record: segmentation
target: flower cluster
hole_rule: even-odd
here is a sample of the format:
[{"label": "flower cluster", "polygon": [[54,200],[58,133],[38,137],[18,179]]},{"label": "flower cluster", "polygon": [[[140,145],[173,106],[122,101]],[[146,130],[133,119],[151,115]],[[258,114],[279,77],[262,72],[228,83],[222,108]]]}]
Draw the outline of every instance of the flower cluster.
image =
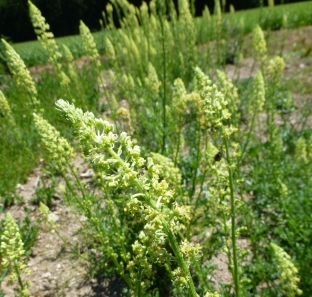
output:
[{"label": "flower cluster", "polygon": [[100,67],[101,64],[99,60],[99,54],[93,37],[89,29],[83,22],[84,21],[80,21],[80,25],[79,27],[80,33],[82,40],[83,47],[86,55],[94,62],[97,67]]},{"label": "flower cluster", "polygon": [[307,154],[310,159],[312,159],[312,138],[310,138],[310,139],[307,143],[306,150],[307,148]]},{"label": "flower cluster", "polygon": [[58,228],[58,226],[59,225],[55,224],[55,221],[51,215],[49,208],[44,204],[41,202],[40,201],[39,209],[41,217],[43,222],[46,226],[47,229],[54,229],[54,230]]},{"label": "flower cluster", "polygon": [[304,138],[305,137],[300,137],[297,141],[295,145],[295,154],[294,156],[296,160],[301,161],[304,163],[308,162],[307,161],[307,147],[306,142]]},{"label": "flower cluster", "polygon": [[[33,26],[34,26],[35,32],[37,35],[41,36],[41,35],[46,33],[50,28],[49,24],[47,24],[45,19],[42,15],[39,9],[30,1],[28,1],[29,8],[29,12]],[[51,37],[53,38],[54,36],[52,32],[47,33],[47,37]]]},{"label": "flower cluster", "polygon": [[281,75],[285,67],[285,62],[283,58],[282,57],[276,56],[269,61],[269,66],[268,64],[267,70],[268,74],[274,77]]},{"label": "flower cluster", "polygon": [[113,7],[111,3],[108,3],[106,6],[106,11],[107,15],[105,13],[104,16],[107,16],[107,20],[109,30],[110,28],[114,28],[113,13]]},{"label": "flower cluster", "polygon": [[157,73],[152,63],[149,63],[148,68],[148,75],[145,80],[145,84],[147,89],[150,93],[153,96],[158,97],[160,85],[161,85],[160,81],[159,81]]},{"label": "flower cluster", "polygon": [[[225,98],[227,98],[228,105],[228,109],[232,110],[231,111],[232,116],[233,116],[238,119],[238,107],[240,102],[237,89],[231,80],[227,78],[226,74],[222,71],[221,70],[217,70],[218,85],[220,90],[224,95]],[[237,124],[239,123],[234,123]]]},{"label": "flower cluster", "polygon": [[253,79],[252,86],[252,94],[251,99],[249,103],[249,112],[252,114],[258,113],[262,111],[265,101],[265,85],[262,73],[263,72],[259,71],[258,72]]},{"label": "flower cluster", "polygon": [[207,20],[210,20],[211,16],[210,11],[207,5],[205,5],[202,13],[203,18]]},{"label": "flower cluster", "polygon": [[33,115],[35,125],[41,137],[41,140],[45,147],[48,153],[49,157],[54,163],[57,170],[64,172],[66,168],[71,161],[74,157],[74,153],[73,149],[66,139],[60,136],[60,133],[51,125],[45,120],[41,117],[36,114]]},{"label": "flower cluster", "polygon": [[53,33],[49,31],[50,27],[48,23],[47,25],[45,18],[42,15],[40,11],[32,2],[28,1],[30,18],[36,33],[44,49],[48,51],[49,55],[49,61],[55,64],[62,56],[54,39],[54,37]]},{"label": "flower cluster", "polygon": [[[181,49],[182,52],[186,51],[185,52],[184,56],[190,70],[195,66],[196,56],[197,53],[195,49],[196,37],[196,32],[194,23],[191,12],[189,6],[189,1],[185,0],[178,1],[179,7],[179,23],[181,27],[181,33],[179,37],[182,44],[185,44],[185,49]],[[169,25],[167,32],[171,32]]]},{"label": "flower cluster", "polygon": [[133,129],[130,112],[129,109],[128,109],[124,107],[120,107],[117,111],[116,113],[118,118],[118,120],[121,124],[122,130],[127,130],[130,135],[133,133]]},{"label": "flower cluster", "polygon": [[28,1],[30,18],[34,28],[37,36],[41,43],[43,48],[47,52],[49,57],[48,59],[49,63],[53,64],[56,70],[60,80],[60,85],[67,87],[70,82],[70,80],[64,72],[63,72],[61,63],[60,62],[62,55],[56,42],[53,33],[49,31],[50,27],[46,22],[45,18],[42,15],[39,9],[30,1]]},{"label": "flower cluster", "polygon": [[6,98],[0,89],[0,115],[5,118],[11,127],[14,127],[15,125],[15,121],[11,111],[11,109],[8,103]]},{"label": "flower cluster", "polygon": [[301,280],[297,277],[298,271],[298,270],[291,260],[291,257],[280,247],[273,243],[270,244],[270,245],[274,252],[275,258],[277,262],[277,268],[280,276],[279,279],[283,288],[286,297],[294,297],[302,294],[302,291],[298,288],[298,284]]},{"label": "flower cluster", "polygon": [[108,59],[112,61],[113,63],[116,59],[116,55],[114,47],[112,43],[108,37],[106,37],[104,41],[105,47],[105,51],[108,57]]},{"label": "flower cluster", "polygon": [[162,179],[166,180],[169,184],[170,185],[174,185],[178,186],[181,184],[182,178],[179,168],[175,167],[173,161],[168,158],[158,153],[151,153],[151,159],[152,157],[154,163],[160,166],[159,173],[159,177]]},{"label": "flower cluster", "polygon": [[77,72],[76,72],[73,61],[74,61],[74,58],[70,50],[67,46],[63,44],[62,46],[64,55],[63,55],[67,63],[68,71],[70,78],[77,83],[79,83],[78,80]]},{"label": "flower cluster", "polygon": [[266,43],[263,32],[260,26],[258,25],[257,24],[253,31],[252,39],[252,43],[255,54],[255,59],[260,61],[262,63],[264,62],[266,58],[267,48]]},{"label": "flower cluster", "polygon": [[196,90],[204,101],[205,105],[205,110],[207,121],[211,123],[212,126],[218,127],[222,125],[222,121],[230,118],[231,114],[229,112],[227,108],[228,103],[223,93],[219,91],[216,85],[212,83],[210,79],[200,70],[197,66],[195,69],[195,86]]},{"label": "flower cluster", "polygon": [[25,253],[23,242],[22,242],[19,229],[17,225],[9,212],[6,215],[4,231],[0,239],[0,254],[2,258],[1,266],[5,268],[9,268],[10,272],[8,282],[11,283],[18,281],[20,288],[21,293],[23,297],[29,296],[28,288],[29,286],[29,282],[22,283],[20,273],[23,272],[28,275],[30,272],[25,263],[24,257]]},{"label": "flower cluster", "polygon": [[179,116],[183,116],[185,114],[186,110],[186,97],[187,93],[183,82],[180,78],[177,78],[174,82],[173,86],[172,97],[172,104],[174,113],[177,113]]},{"label": "flower cluster", "polygon": [[22,89],[25,93],[29,95],[31,102],[34,108],[38,108],[40,104],[37,98],[37,91],[33,80],[28,69],[26,67],[23,61],[20,57],[15,51],[6,41],[2,39],[2,43],[4,44],[8,66],[12,74],[17,86]]},{"label": "flower cluster", "polygon": [[[165,179],[160,179],[161,173],[161,167],[155,163],[152,158],[145,159],[140,156],[140,147],[134,144],[130,137],[124,131],[118,135],[113,132],[113,125],[106,121],[95,118],[93,114],[89,112],[83,113],[82,110],[61,99],[56,102],[58,108],[72,125],[73,131],[82,148],[84,153],[92,163],[94,169],[103,182],[103,186],[106,190],[110,188],[122,190],[123,210],[138,221],[144,226],[139,238],[133,243],[134,256],[128,264],[127,269],[132,272],[134,277],[140,268],[149,275],[149,262],[164,262],[170,256],[164,247],[165,242],[169,242],[177,258],[179,265],[187,277],[189,287],[194,288],[186,262],[180,252],[179,247],[174,235],[185,228],[184,222],[190,218],[188,206],[179,206],[177,202],[173,202],[174,192],[169,189],[169,185]],[[187,251],[187,242],[183,242],[183,249]],[[189,250],[195,251],[192,245]]]}]

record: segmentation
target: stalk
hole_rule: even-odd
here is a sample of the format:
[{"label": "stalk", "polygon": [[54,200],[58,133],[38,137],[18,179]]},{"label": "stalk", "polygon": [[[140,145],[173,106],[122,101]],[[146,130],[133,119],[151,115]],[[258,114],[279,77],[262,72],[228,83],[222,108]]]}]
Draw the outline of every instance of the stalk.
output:
[{"label": "stalk", "polygon": [[[118,262],[118,260],[114,257],[110,257],[112,260],[117,270],[121,276],[125,281],[129,287],[129,288],[133,289],[130,278],[126,275],[123,273],[123,269],[122,264]],[[85,195],[84,190],[77,175],[77,174],[70,164],[69,163],[69,167],[76,180],[77,183],[83,197],[85,200]],[[85,207],[80,199],[75,199],[81,209],[86,212],[88,217],[91,218],[92,214],[89,208]],[[65,175],[66,174],[62,174],[67,186],[75,198],[76,194],[73,189],[69,181]],[[98,225],[92,220],[90,220],[97,232],[100,234],[102,233]],[[58,232],[56,231],[61,240],[68,246],[70,247]],[[99,240],[101,240],[103,244],[105,244],[102,240],[102,236],[100,236]],[[123,249],[124,251],[124,246]]]},{"label": "stalk", "polygon": [[226,152],[226,157],[228,165],[228,169],[230,186],[231,214],[231,229],[232,245],[233,261],[234,269],[233,274],[234,282],[234,286],[236,294],[236,297],[240,296],[239,278],[238,265],[237,257],[236,238],[236,224],[235,220],[236,216],[236,211],[234,193],[233,172],[231,166],[228,143],[226,139],[224,139],[224,141]]},{"label": "stalk", "polygon": [[182,128],[183,127],[179,128],[178,137],[178,141],[175,155],[174,160],[174,165],[176,168],[178,159],[180,149],[181,135]]},{"label": "stalk", "polygon": [[[196,198],[195,203],[194,210],[196,210],[198,206],[200,198],[202,194],[203,189],[203,185],[205,181],[208,170],[205,170],[201,178],[199,190],[199,192]],[[189,235],[189,230],[192,224],[195,223],[195,217],[196,211],[192,212],[192,217],[190,221],[188,232],[188,237]],[[207,137],[205,137],[205,152],[207,149],[207,145],[208,141]]]},{"label": "stalk", "polygon": [[142,268],[141,266],[139,267],[138,280],[136,286],[136,295],[137,297],[141,297],[141,288],[142,272]]},{"label": "stalk", "polygon": [[190,273],[189,268],[185,261],[184,262],[183,256],[180,251],[178,243],[174,234],[166,222],[163,221],[163,226],[166,233],[168,237],[169,243],[171,247],[172,248],[176,258],[179,266],[183,271],[186,276],[188,286],[188,290],[190,295],[190,297],[198,297],[198,295],[196,292],[192,277]]},{"label": "stalk", "polygon": [[15,261],[14,262],[13,267],[14,265],[14,270],[16,274],[19,285],[21,289],[21,293],[24,289],[24,286],[20,275],[19,270]]},{"label": "stalk", "polygon": [[166,78],[167,74],[166,63],[166,58],[165,41],[164,28],[163,19],[163,15],[160,15],[161,36],[162,47],[163,63],[163,91],[162,110],[163,111],[162,118],[163,125],[162,134],[162,147],[161,151],[163,155],[165,154],[166,146],[166,135],[167,125],[166,106],[167,101],[166,86]]},{"label": "stalk", "polygon": [[240,163],[243,158],[243,156],[247,148],[251,137],[251,133],[252,133],[255,121],[256,113],[254,113],[250,127],[249,131],[248,132],[247,138],[242,150],[239,160],[238,164],[239,163]]},{"label": "stalk", "polygon": [[196,165],[193,174],[192,183],[192,187],[190,195],[191,198],[193,198],[195,191],[197,175],[197,172],[198,166],[200,162],[200,157],[201,152],[200,148],[201,142],[201,135],[200,128],[201,128],[199,120],[197,121],[198,133],[199,135],[197,140],[196,149]]}]

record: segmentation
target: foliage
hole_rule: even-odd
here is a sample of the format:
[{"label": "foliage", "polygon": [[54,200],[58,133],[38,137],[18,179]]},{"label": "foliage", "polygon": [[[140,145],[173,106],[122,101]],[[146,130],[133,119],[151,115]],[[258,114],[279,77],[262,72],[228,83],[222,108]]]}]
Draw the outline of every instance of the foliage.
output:
[{"label": "foliage", "polygon": [[[262,27],[277,29],[271,18],[269,24],[258,19],[259,25],[247,20],[235,23],[236,12],[226,16],[221,13],[223,5],[216,1],[215,15],[211,16],[208,10],[200,21],[193,18],[189,2],[185,0],[178,1],[177,12],[173,2],[153,1],[137,9],[126,1],[113,0],[107,7],[103,19],[107,27],[105,34],[96,40],[84,23],[80,23],[79,55],[85,55],[87,63],[80,68],[75,65],[71,47],[59,46],[41,13],[33,4],[29,3],[34,26],[43,46],[43,52],[49,62],[50,70],[32,77],[21,58],[7,42],[3,41],[5,58],[11,75],[4,75],[1,96],[1,158],[6,158],[4,169],[11,179],[2,179],[1,194],[4,206],[14,203],[14,187],[38,162],[39,156],[44,158],[44,169],[51,181],[36,189],[36,198],[43,220],[58,234],[58,226],[50,219],[48,206],[53,206],[54,185],[61,179],[66,185],[61,197],[75,212],[88,218],[80,222],[85,248],[82,253],[72,246],[73,253],[91,261],[91,274],[117,273],[125,280],[129,296],[234,296],[310,296],[312,286],[309,274],[311,267],[311,188],[312,130],[306,123],[311,111],[296,105],[284,77],[285,60],[280,56],[271,56]],[[250,71],[257,69],[255,76],[246,80],[239,80],[243,51],[243,34],[252,30],[252,48],[249,53],[254,61]],[[210,263],[222,252],[226,254],[231,284],[215,284],[206,276],[218,268]],[[94,174],[90,183],[82,182],[72,160],[80,154]],[[38,230],[27,220],[23,225],[27,231],[21,237],[28,251]],[[228,62],[236,67],[236,81],[229,79],[224,70]],[[279,24],[278,11],[271,7],[267,10]],[[114,11],[118,16],[121,28],[117,29],[113,20]],[[197,44],[212,41],[208,49],[199,49]],[[20,176],[15,169],[21,164],[27,169]],[[239,246],[244,239],[248,244],[247,249]],[[97,40],[102,41],[102,58]],[[7,253],[4,244],[1,253]],[[294,116],[299,124],[293,123]]]}]

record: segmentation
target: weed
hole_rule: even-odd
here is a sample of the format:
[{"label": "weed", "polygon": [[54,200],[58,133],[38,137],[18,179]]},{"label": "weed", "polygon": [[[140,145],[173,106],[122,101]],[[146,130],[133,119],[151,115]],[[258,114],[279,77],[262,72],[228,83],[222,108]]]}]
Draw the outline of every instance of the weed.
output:
[{"label": "weed", "polygon": [[[9,44],[2,42],[10,75],[3,74],[4,81],[1,85],[1,158],[5,160],[1,175],[1,195],[5,208],[14,203],[15,184],[27,175],[38,162],[40,156],[44,157],[47,176],[42,179],[33,201],[38,204],[45,222],[60,236],[57,224],[50,220],[48,207],[52,206],[56,183],[62,178],[66,185],[62,195],[68,206],[88,220],[78,220],[84,240],[75,247],[61,238],[74,254],[92,263],[90,274],[98,276],[119,274],[125,282],[125,295],[146,296],[176,295],[181,296],[280,296],[311,295],[311,282],[309,275],[311,259],[311,190],[308,186],[311,182],[312,134],[309,124],[311,109],[296,105],[284,76],[285,60],[280,56],[271,56],[262,27],[272,30],[297,26],[302,23],[294,16],[305,15],[303,22],[310,22],[305,10],[309,3],[252,10],[248,15],[244,12],[221,13],[225,3],[217,1],[213,16],[206,8],[204,18],[194,20],[188,0],[178,1],[178,12],[171,0],[167,5],[157,0],[136,9],[126,1],[111,1],[103,17],[108,29],[93,36],[84,24],[80,24],[81,40],[61,47],[54,38],[40,12],[30,3],[34,25],[42,42],[44,54],[52,69],[32,77],[20,58]],[[239,74],[244,52],[244,35],[252,31],[252,59],[250,72],[256,75],[244,80],[231,81],[226,74],[226,64],[230,62]],[[231,282],[217,284],[206,277],[217,269],[211,262],[222,251],[226,254]],[[72,162],[76,154],[82,154],[95,175],[90,183],[82,182]],[[20,226],[20,236],[28,255],[38,230],[27,218]],[[74,57],[86,55],[86,64],[79,68],[74,64]],[[115,28],[113,20],[114,10],[119,17],[121,29]],[[247,240],[247,249],[240,248],[241,239]],[[210,41],[209,47],[195,47]],[[101,60],[100,53],[105,53],[105,60]],[[0,253],[7,253],[4,245]],[[18,283],[23,291],[23,282]],[[58,110],[54,112],[55,102]]]}]

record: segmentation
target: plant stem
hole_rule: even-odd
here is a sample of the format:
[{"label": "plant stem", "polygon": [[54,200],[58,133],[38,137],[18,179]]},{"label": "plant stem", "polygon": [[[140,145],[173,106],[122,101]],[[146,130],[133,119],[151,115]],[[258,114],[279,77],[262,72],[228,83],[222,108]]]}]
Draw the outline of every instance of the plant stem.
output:
[{"label": "plant stem", "polygon": [[188,288],[190,296],[191,297],[198,297],[198,295],[196,292],[194,284],[188,266],[184,260],[179,248],[179,246],[175,236],[173,232],[170,228],[167,223],[163,221],[163,225],[165,233],[167,234],[170,245],[173,250],[179,266],[183,271],[186,276],[187,280]]},{"label": "plant stem", "polygon": [[230,189],[231,211],[231,229],[232,245],[233,261],[234,269],[233,273],[234,281],[234,286],[236,294],[236,297],[240,296],[239,280],[238,263],[237,258],[236,237],[236,221],[235,223],[236,213],[235,201],[234,192],[233,174],[231,166],[233,164],[230,160],[228,141],[224,138],[224,142],[226,150],[226,157],[228,165],[229,181],[230,185]]},{"label": "plant stem", "polygon": [[15,261],[14,262],[13,267],[14,265],[14,270],[16,274],[20,288],[21,288],[21,293],[24,289],[24,286],[22,281],[21,278],[19,271],[19,270]]},{"label": "plant stem", "polygon": [[250,127],[247,137],[246,141],[244,145],[238,162],[240,165],[242,158],[243,160],[243,156],[247,148],[251,137],[251,133],[252,133],[255,121],[256,113],[254,113]]},{"label": "plant stem", "polygon": [[196,187],[197,174],[200,161],[201,157],[201,148],[200,150],[201,142],[201,134],[200,129],[201,127],[199,119],[197,122],[197,126],[198,130],[197,129],[198,136],[196,146],[196,151],[195,162],[194,170],[192,176],[193,176],[192,181],[192,187],[190,195],[191,199],[192,199],[195,193]]},{"label": "plant stem", "polygon": [[180,149],[181,135],[182,127],[179,128],[178,136],[178,140],[175,156],[174,161],[174,165],[176,168],[178,159]]},{"label": "plant stem", "polygon": [[141,288],[142,272],[142,268],[141,266],[139,267],[138,280],[136,286],[136,293],[137,291],[136,295],[137,297],[141,297]]},{"label": "plant stem", "polygon": [[[77,194],[76,194],[69,181],[65,174],[62,175],[66,183],[67,187],[68,187],[80,208],[85,214],[89,219],[90,223],[92,224],[95,229],[97,233],[101,235],[99,238],[103,245],[105,245],[105,241],[103,239],[101,228],[98,223],[91,219],[92,218],[92,214],[89,208],[84,205],[83,200],[79,199],[79,196],[77,200]],[[110,257],[112,260],[117,270],[120,275],[125,281],[129,287],[129,288],[133,289],[130,278],[123,272],[124,270],[122,264],[118,262],[118,260],[114,257]],[[85,200],[86,198],[83,188],[77,175],[75,171],[72,167],[73,166],[69,165],[71,171],[75,177],[79,188]],[[63,241],[66,245],[66,241],[58,234],[58,235]]]},{"label": "plant stem", "polygon": [[166,90],[166,75],[167,77],[166,68],[166,57],[165,40],[165,36],[163,20],[163,15],[160,15],[161,36],[162,45],[163,65],[163,93],[162,108],[163,113],[162,115],[163,117],[162,122],[163,120],[162,131],[162,147],[161,151],[164,156],[166,149],[166,133],[167,127],[166,110],[166,106],[167,102],[166,101],[167,97]]}]

